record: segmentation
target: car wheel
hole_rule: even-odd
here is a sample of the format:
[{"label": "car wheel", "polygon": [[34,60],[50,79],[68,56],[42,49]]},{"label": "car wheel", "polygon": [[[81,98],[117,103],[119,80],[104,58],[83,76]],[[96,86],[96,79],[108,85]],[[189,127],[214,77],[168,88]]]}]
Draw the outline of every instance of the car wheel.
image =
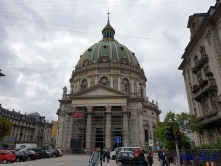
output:
[{"label": "car wheel", "polygon": [[3,161],[3,164],[6,164],[7,162],[7,160],[5,158]]},{"label": "car wheel", "polygon": [[112,156],[112,160],[116,160],[116,156]]},{"label": "car wheel", "polygon": [[16,161],[19,162],[20,160],[20,158],[17,158]]}]

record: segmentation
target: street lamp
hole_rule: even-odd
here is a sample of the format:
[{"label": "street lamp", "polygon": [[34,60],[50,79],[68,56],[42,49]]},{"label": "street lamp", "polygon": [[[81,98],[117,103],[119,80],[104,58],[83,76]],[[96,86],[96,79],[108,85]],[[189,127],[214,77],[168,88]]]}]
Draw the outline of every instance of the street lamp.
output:
[{"label": "street lamp", "polygon": [[5,75],[1,73],[2,70],[0,68],[0,78],[1,76],[5,76]]}]

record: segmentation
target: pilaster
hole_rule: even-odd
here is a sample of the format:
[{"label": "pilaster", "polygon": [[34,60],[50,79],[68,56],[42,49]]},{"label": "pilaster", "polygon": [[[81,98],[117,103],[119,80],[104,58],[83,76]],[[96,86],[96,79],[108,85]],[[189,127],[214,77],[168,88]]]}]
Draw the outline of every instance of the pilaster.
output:
[{"label": "pilaster", "polygon": [[129,145],[129,137],[128,122],[128,111],[126,106],[121,107],[123,108],[123,144],[124,142],[123,146],[125,147],[128,147]]},{"label": "pilaster", "polygon": [[105,137],[105,148],[110,150],[111,148],[111,106],[106,106],[106,113],[105,111],[106,115],[106,122]]},{"label": "pilaster", "polygon": [[91,132],[92,120],[92,114],[91,116],[92,112],[92,107],[87,107],[87,119],[86,134],[87,132],[86,137],[86,147],[85,145],[86,150],[90,150],[91,148],[91,136],[92,130]]}]

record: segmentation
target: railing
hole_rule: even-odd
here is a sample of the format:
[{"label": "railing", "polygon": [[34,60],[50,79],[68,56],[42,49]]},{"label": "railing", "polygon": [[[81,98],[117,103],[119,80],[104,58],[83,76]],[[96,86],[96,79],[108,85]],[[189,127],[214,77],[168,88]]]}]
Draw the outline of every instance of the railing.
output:
[{"label": "railing", "polygon": [[200,98],[201,100],[201,94],[206,94],[212,91],[217,90],[217,85],[215,79],[209,79],[211,80],[206,80],[206,82],[200,86],[200,88],[196,91],[194,93],[194,98],[197,102]]},{"label": "railing", "polygon": [[[181,149],[183,150],[179,150],[181,166],[205,166],[207,161],[208,162],[210,163],[213,162],[215,166],[221,166],[221,150],[219,149],[213,149],[209,150],[203,149],[194,150],[190,149]],[[171,151],[170,151],[174,160],[175,165],[177,162],[177,154],[175,150]]]},{"label": "railing", "polygon": [[195,75],[197,72],[204,64],[208,62],[208,56],[206,55],[202,56],[201,58],[195,65],[192,69],[192,71]]}]

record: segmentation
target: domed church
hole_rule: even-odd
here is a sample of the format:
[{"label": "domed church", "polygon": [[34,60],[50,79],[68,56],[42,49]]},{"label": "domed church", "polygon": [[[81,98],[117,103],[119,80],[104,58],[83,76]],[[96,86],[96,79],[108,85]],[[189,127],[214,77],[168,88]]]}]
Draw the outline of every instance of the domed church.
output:
[{"label": "domed church", "polygon": [[[158,107],[158,103],[153,101],[149,102],[146,93],[146,76],[137,59],[134,53],[124,45],[118,42],[115,38],[115,29],[110,25],[109,18],[107,24],[102,31],[103,38],[97,43],[88,48],[81,56],[74,70],[70,79],[70,93],[65,86],[63,89],[63,94],[60,103],[60,107],[57,111],[59,128],[55,147],[60,148],[88,150],[97,146],[107,149],[111,149],[117,146],[138,146],[144,148],[151,146],[156,149],[157,144],[153,140],[153,131],[159,119],[159,115],[161,112]],[[114,138],[119,135],[123,140],[117,145]]]}]

